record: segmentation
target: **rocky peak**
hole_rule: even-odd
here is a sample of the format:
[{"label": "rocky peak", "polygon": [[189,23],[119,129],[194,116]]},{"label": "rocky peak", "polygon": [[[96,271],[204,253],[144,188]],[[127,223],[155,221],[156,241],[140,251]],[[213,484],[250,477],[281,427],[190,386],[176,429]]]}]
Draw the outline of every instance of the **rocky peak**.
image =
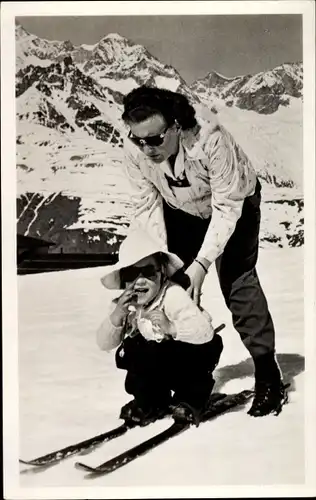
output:
[{"label": "rocky peak", "polygon": [[62,51],[63,50],[68,51],[72,51],[76,48],[75,47],[70,40],[65,40],[67,41],[62,42],[60,47]]},{"label": "rocky peak", "polygon": [[217,86],[222,86],[222,87],[228,83],[229,83],[235,78],[227,78],[220,74],[215,71],[211,71],[205,78],[204,81],[206,81],[210,87]]},{"label": "rocky peak", "polygon": [[102,64],[111,65],[115,67],[123,67],[130,66],[141,59],[147,52],[145,48],[132,42],[126,38],[116,34],[112,33],[102,38],[92,51],[91,58],[87,63],[83,70],[90,70],[95,62],[99,65]]},{"label": "rocky peak", "polygon": [[218,98],[225,102],[227,106],[236,106],[242,109],[252,110],[264,114],[269,114],[273,113],[281,106],[288,106],[291,98],[302,98],[303,74],[302,63],[285,63],[273,69],[252,75],[246,75],[233,78],[226,78],[213,71],[203,78],[198,80],[191,85],[192,90],[205,100],[212,101],[213,98]]},{"label": "rocky peak", "polygon": [[111,41],[115,41],[121,43],[132,43],[125,37],[124,37],[117,33],[110,33],[106,35],[102,40]]},{"label": "rocky peak", "polygon": [[17,23],[15,26],[15,37],[18,38],[29,36],[31,36],[21,25]]}]

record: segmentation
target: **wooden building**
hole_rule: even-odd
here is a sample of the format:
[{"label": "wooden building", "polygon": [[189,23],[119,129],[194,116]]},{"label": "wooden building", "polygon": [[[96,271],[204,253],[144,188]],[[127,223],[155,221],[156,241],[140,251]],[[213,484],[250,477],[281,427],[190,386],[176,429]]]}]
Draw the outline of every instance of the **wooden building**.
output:
[{"label": "wooden building", "polygon": [[112,265],[116,262],[118,258],[117,254],[111,253],[66,253],[62,252],[58,253],[53,252],[49,252],[50,247],[55,246],[54,242],[48,241],[43,239],[17,234],[17,273],[20,275],[74,269]]}]

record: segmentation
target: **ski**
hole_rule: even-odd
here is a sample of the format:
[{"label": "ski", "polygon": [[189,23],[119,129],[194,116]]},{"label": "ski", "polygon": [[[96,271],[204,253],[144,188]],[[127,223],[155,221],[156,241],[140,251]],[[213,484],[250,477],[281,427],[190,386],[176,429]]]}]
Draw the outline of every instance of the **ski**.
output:
[{"label": "ski", "polygon": [[[45,467],[56,464],[65,459],[73,455],[86,451],[91,450],[98,445],[103,444],[111,440],[121,436],[134,427],[131,422],[129,425],[123,422],[123,424],[111,430],[78,443],[66,447],[31,460],[18,459],[20,463],[28,466]],[[220,394],[216,394],[215,397],[225,397],[225,395]]]},{"label": "ski", "polygon": [[[123,423],[119,426],[111,430],[78,443],[73,444],[66,447],[47,454],[30,460],[19,459],[20,463],[25,465],[43,467],[56,464],[61,461],[73,455],[92,449],[96,446],[121,436],[136,425]],[[225,324],[221,324],[215,329],[215,334],[225,328]]]},{"label": "ski", "polygon": [[[182,433],[191,427],[190,423],[174,421],[172,425],[162,432],[117,456],[103,463],[96,467],[92,467],[81,462],[76,462],[75,467],[80,470],[90,473],[90,477],[108,474],[126,465],[139,457],[144,455],[159,445]],[[202,422],[210,420],[234,407],[243,405],[247,402],[249,398],[253,396],[253,391],[245,390],[239,393],[226,396],[213,403],[203,417]]]},{"label": "ski", "polygon": [[25,460],[19,459],[19,462],[26,465],[35,466],[46,466],[55,464],[71,456],[88,450],[102,443],[109,441],[118,437],[126,433],[132,426],[127,426],[124,422],[123,424],[107,432],[95,436],[83,441],[66,447],[31,460]]}]

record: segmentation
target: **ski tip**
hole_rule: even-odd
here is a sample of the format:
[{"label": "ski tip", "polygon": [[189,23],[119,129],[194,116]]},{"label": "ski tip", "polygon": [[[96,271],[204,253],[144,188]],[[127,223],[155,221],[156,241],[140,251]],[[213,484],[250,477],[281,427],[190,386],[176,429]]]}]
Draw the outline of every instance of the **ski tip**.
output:
[{"label": "ski tip", "polygon": [[34,465],[30,462],[32,461],[28,461],[21,459],[19,459],[19,463],[26,465]]},{"label": "ski tip", "polygon": [[75,462],[74,466],[75,466],[76,469],[81,470],[92,473],[96,472],[95,468],[89,466],[81,462]]},{"label": "ski tip", "polygon": [[32,467],[43,468],[48,467],[54,465],[58,463],[58,460],[44,461],[32,460],[26,461],[28,460],[19,459],[19,463],[25,465]]},{"label": "ski tip", "polygon": [[27,460],[19,459],[19,463],[24,465],[31,466],[36,466],[43,465],[39,463],[35,460]]}]

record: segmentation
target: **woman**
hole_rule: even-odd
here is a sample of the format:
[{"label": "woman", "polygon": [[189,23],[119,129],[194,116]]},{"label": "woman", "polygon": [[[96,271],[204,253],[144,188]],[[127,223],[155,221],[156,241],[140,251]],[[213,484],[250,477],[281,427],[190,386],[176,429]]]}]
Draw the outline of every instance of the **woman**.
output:
[{"label": "woman", "polygon": [[196,120],[195,111],[185,96],[166,90],[143,86],[132,91],[125,97],[123,119],[129,129],[128,138],[125,144],[127,156],[126,172],[131,184],[135,215],[134,222],[163,242],[168,250],[178,255],[185,264],[186,273],[190,279],[189,293],[198,305],[204,280],[210,266],[215,263],[221,289],[226,303],[231,312],[234,326],[253,359],[255,368],[255,395],[249,414],[253,416],[262,416],[271,413],[279,413],[286,398],[285,389],[275,355],[275,334],[272,319],[255,268],[258,256],[260,216],[261,187],[250,161],[228,132],[217,121],[214,114],[205,110],[205,119]]}]

